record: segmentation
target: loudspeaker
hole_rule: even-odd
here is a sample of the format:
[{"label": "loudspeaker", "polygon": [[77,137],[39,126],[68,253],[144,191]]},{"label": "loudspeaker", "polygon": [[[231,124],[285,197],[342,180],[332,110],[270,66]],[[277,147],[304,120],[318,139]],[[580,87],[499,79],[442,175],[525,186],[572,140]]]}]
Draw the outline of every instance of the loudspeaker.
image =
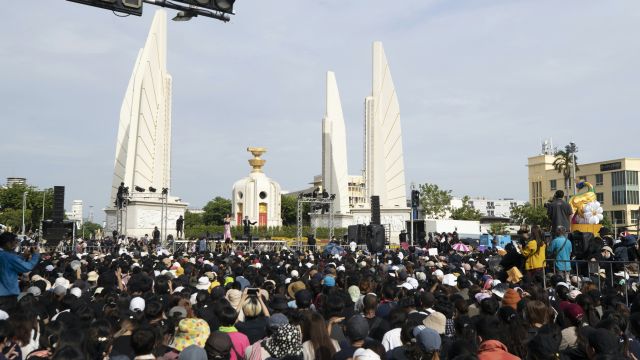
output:
[{"label": "loudspeaker", "polygon": [[357,225],[352,225],[348,226],[347,237],[347,242],[354,242],[357,244],[362,244],[366,242],[367,236],[367,227],[361,223]]},{"label": "loudspeaker", "polygon": [[64,208],[65,186],[54,186],[53,202],[53,206],[52,219],[54,223],[61,222],[64,220]]},{"label": "loudspeaker", "polygon": [[379,225],[381,224],[380,213],[380,201],[379,196],[373,195],[375,196],[371,196],[371,219],[370,223],[373,224]]},{"label": "loudspeaker", "polygon": [[383,226],[378,224],[370,224],[367,228],[369,235],[366,244],[369,251],[373,253],[377,253],[383,251],[385,247],[385,230]]}]

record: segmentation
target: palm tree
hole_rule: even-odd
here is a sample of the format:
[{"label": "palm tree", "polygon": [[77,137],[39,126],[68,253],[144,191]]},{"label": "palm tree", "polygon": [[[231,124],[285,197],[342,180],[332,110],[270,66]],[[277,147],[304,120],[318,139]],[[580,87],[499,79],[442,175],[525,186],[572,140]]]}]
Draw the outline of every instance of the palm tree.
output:
[{"label": "palm tree", "polygon": [[569,145],[566,145],[564,150],[560,150],[556,151],[553,166],[558,172],[562,174],[564,179],[565,185],[565,194],[568,198],[569,194],[569,183],[570,183],[572,167],[575,160],[575,172],[580,171],[577,162],[577,157],[575,154],[578,150],[576,144],[570,141]]}]

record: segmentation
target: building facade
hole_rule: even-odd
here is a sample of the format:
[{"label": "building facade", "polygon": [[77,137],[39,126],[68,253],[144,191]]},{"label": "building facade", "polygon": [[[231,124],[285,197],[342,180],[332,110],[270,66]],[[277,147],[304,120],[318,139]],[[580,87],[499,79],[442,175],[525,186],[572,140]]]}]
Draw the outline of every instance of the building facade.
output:
[{"label": "building facade", "polygon": [[[484,217],[502,217],[507,218],[511,217],[511,209],[514,207],[524,205],[526,201],[509,198],[499,199],[489,199],[482,197],[478,197],[469,199],[469,205],[480,212]],[[453,210],[463,206],[462,198],[456,198],[451,199],[450,205]]]},{"label": "building facade", "polygon": [[640,158],[625,158],[592,163],[578,164],[579,168],[576,172],[576,181],[570,182],[569,189],[565,189],[565,181],[562,174],[553,167],[554,156],[547,153],[528,158],[528,171],[529,201],[532,205],[541,206],[549,200],[557,190],[562,190],[572,196],[574,184],[578,181],[585,180],[592,184],[595,188],[597,199],[602,205],[605,214],[617,227],[637,225],[640,207],[640,188],[639,184]]},{"label": "building facade", "polygon": [[81,200],[73,200],[71,208],[71,211],[66,213],[68,219],[74,221],[78,227],[82,226],[83,224],[83,201]]}]

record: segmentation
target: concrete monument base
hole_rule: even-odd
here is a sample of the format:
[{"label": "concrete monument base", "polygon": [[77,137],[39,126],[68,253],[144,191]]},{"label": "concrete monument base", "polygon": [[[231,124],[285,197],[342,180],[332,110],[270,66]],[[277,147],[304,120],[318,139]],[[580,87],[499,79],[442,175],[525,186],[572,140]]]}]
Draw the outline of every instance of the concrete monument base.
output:
[{"label": "concrete monument base", "polygon": [[[146,235],[151,236],[156,225],[161,232],[161,237],[164,241],[168,235],[172,235],[176,240],[176,221],[180,215],[184,216],[188,203],[177,202],[176,199],[170,196],[168,200],[167,204],[163,205],[161,201],[153,199],[131,200],[128,205],[122,211],[122,233],[129,237],[140,237]],[[106,222],[105,235],[110,235],[115,230],[119,230],[117,222],[117,209],[113,207],[105,209],[106,217]],[[163,230],[162,222],[163,208],[166,209],[166,234],[162,234]]]}]

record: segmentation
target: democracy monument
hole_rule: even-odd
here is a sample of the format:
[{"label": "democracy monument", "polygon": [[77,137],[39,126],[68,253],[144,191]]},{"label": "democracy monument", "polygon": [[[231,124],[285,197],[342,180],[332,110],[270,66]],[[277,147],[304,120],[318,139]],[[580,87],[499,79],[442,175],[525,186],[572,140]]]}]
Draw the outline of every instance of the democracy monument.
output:
[{"label": "democracy monument", "polygon": [[[155,15],[145,44],[138,54],[121,108],[115,155],[113,178],[109,205],[106,209],[106,233],[116,231],[120,234],[139,237],[146,234],[151,235],[155,227],[159,229],[164,240],[169,233],[175,236],[175,224],[179,216],[184,214],[187,204],[171,194],[171,113],[172,79],[167,70],[167,26],[166,11],[158,10]],[[122,207],[116,204],[120,198]]]}]

